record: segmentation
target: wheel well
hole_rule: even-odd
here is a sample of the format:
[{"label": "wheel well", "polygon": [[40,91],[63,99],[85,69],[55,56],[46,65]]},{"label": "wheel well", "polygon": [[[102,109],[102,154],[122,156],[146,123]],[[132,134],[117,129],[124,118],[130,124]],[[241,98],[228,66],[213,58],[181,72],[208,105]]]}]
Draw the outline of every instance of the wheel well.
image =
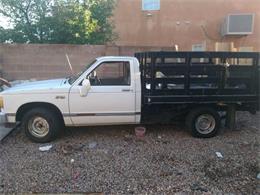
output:
[{"label": "wheel well", "polygon": [[27,103],[19,107],[16,114],[16,121],[21,121],[25,113],[34,108],[43,108],[48,109],[52,111],[56,114],[57,114],[57,115],[63,123],[64,125],[64,121],[61,111],[56,106],[50,103],[40,102],[34,102],[32,103]]}]

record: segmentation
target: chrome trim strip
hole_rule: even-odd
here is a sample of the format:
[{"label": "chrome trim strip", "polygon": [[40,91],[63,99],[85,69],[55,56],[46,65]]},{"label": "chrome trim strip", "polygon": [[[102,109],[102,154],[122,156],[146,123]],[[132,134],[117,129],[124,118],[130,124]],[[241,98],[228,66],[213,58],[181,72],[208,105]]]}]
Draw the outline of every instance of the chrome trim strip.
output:
[{"label": "chrome trim strip", "polygon": [[11,116],[9,117],[16,116],[16,113],[6,113],[5,112],[6,116]]},{"label": "chrome trim strip", "polygon": [[[122,116],[135,115],[139,115],[142,113],[140,112],[131,112],[127,113],[72,113],[74,114],[66,113],[61,114],[65,117],[83,116]],[[6,116],[11,116],[9,117],[16,116],[16,113],[6,113]]]},{"label": "chrome trim strip", "polygon": [[63,116],[66,117],[70,116],[71,117],[89,116],[124,116],[135,115],[139,115],[142,113],[140,112],[130,112],[128,113],[75,113],[71,114],[67,113],[63,113]]}]

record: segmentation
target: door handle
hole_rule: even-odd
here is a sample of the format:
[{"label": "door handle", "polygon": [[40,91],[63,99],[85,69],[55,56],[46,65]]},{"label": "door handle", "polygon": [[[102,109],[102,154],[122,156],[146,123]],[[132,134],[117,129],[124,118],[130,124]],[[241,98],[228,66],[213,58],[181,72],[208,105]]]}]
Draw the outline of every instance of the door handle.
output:
[{"label": "door handle", "polygon": [[133,90],[131,89],[122,89],[122,92],[133,92]]}]

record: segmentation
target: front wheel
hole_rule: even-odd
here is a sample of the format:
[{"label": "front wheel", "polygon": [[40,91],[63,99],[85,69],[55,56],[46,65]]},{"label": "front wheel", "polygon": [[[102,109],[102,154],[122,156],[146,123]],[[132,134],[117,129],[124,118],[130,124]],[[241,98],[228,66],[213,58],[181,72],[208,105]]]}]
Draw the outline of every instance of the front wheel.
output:
[{"label": "front wheel", "polygon": [[186,124],[187,128],[191,131],[191,133],[194,137],[207,138],[215,136],[218,132],[220,125],[220,120],[221,122],[218,112],[211,108],[204,107],[202,108],[196,108],[189,113],[186,119]]},{"label": "front wheel", "polygon": [[34,108],[26,113],[22,120],[22,122],[21,126],[27,136],[28,137],[33,141],[41,143],[49,142],[55,139],[58,135],[62,127],[61,122],[57,115],[53,112],[50,110],[43,108]]}]

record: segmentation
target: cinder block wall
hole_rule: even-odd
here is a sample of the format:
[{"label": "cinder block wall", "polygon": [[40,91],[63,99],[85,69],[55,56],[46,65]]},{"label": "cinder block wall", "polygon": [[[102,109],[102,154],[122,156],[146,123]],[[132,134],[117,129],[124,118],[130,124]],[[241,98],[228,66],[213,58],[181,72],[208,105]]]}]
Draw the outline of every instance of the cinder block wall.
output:
[{"label": "cinder block wall", "polygon": [[10,80],[16,80],[33,79],[31,78],[40,79],[57,78],[67,76],[71,74],[71,72],[66,58],[66,54],[68,55],[71,63],[75,72],[81,71],[84,66],[89,63],[97,57],[107,55],[113,55],[117,56],[120,55],[129,56],[133,56],[135,52],[141,51],[158,50],[156,51],[165,50],[171,50],[172,48],[141,47],[120,47],[116,46],[94,45],[78,45],[56,44],[0,44],[0,59],[1,77]]}]

